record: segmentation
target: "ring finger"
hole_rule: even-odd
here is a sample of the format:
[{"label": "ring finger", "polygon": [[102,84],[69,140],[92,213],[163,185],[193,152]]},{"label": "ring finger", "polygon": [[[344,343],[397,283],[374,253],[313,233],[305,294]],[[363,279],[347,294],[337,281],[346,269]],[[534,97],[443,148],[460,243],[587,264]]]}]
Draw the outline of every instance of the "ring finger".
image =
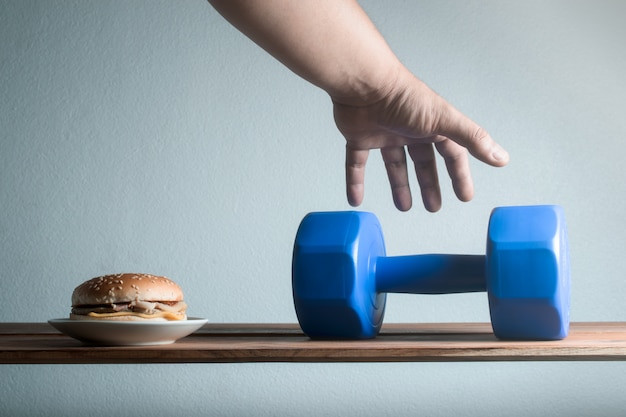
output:
[{"label": "ring finger", "polygon": [[387,147],[381,149],[381,154],[384,161],[391,188],[394,203],[397,208],[402,211],[406,211],[410,209],[412,205],[412,199],[409,185],[405,151],[403,146],[397,147]]}]

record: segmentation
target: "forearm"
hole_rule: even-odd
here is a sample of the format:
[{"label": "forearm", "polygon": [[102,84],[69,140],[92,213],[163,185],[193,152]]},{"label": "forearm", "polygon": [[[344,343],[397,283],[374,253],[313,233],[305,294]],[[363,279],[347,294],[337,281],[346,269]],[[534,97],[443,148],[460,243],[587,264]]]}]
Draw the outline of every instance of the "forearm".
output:
[{"label": "forearm", "polygon": [[355,0],[209,0],[216,10],[243,33],[297,74],[328,92],[335,99],[353,103],[361,100],[370,101],[373,95],[381,93],[387,85],[391,85],[402,66],[376,28]]}]

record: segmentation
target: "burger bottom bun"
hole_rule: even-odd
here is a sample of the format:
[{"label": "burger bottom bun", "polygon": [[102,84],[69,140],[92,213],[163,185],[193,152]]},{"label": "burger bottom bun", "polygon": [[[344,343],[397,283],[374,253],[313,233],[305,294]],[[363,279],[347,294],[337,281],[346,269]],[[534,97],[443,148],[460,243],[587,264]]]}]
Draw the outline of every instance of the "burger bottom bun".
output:
[{"label": "burger bottom bun", "polygon": [[[168,320],[162,317],[146,318],[134,315],[121,316],[101,317],[94,317],[86,315],[81,315],[70,313],[70,319],[73,320],[99,321],[122,321],[126,322],[130,321],[139,322],[158,322],[177,321],[175,320]],[[187,318],[186,314],[182,320],[186,320]]]}]

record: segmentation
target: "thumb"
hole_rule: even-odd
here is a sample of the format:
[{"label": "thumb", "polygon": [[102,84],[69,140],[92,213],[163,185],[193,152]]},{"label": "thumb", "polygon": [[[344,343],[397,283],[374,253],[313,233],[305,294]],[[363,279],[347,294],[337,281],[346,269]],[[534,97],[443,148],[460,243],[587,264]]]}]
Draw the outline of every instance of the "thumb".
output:
[{"label": "thumb", "polygon": [[474,157],[483,162],[493,166],[500,167],[506,165],[509,160],[509,155],[507,151],[492,139],[488,132],[473,121],[444,100],[442,99],[441,111],[439,119],[438,133],[447,137],[467,149]]}]

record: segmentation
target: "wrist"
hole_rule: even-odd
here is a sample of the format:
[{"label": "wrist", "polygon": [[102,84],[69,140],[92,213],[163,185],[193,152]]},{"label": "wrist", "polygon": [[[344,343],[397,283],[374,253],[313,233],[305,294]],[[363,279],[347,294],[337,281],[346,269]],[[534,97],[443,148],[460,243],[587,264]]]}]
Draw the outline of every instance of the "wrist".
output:
[{"label": "wrist", "polygon": [[360,67],[366,69],[366,71],[358,73],[347,75],[346,79],[335,85],[321,86],[329,95],[334,103],[350,106],[361,107],[370,105],[381,101],[390,96],[397,86],[402,84],[401,79],[408,74],[408,70],[394,57],[392,65],[387,61],[385,66],[378,66]]}]

